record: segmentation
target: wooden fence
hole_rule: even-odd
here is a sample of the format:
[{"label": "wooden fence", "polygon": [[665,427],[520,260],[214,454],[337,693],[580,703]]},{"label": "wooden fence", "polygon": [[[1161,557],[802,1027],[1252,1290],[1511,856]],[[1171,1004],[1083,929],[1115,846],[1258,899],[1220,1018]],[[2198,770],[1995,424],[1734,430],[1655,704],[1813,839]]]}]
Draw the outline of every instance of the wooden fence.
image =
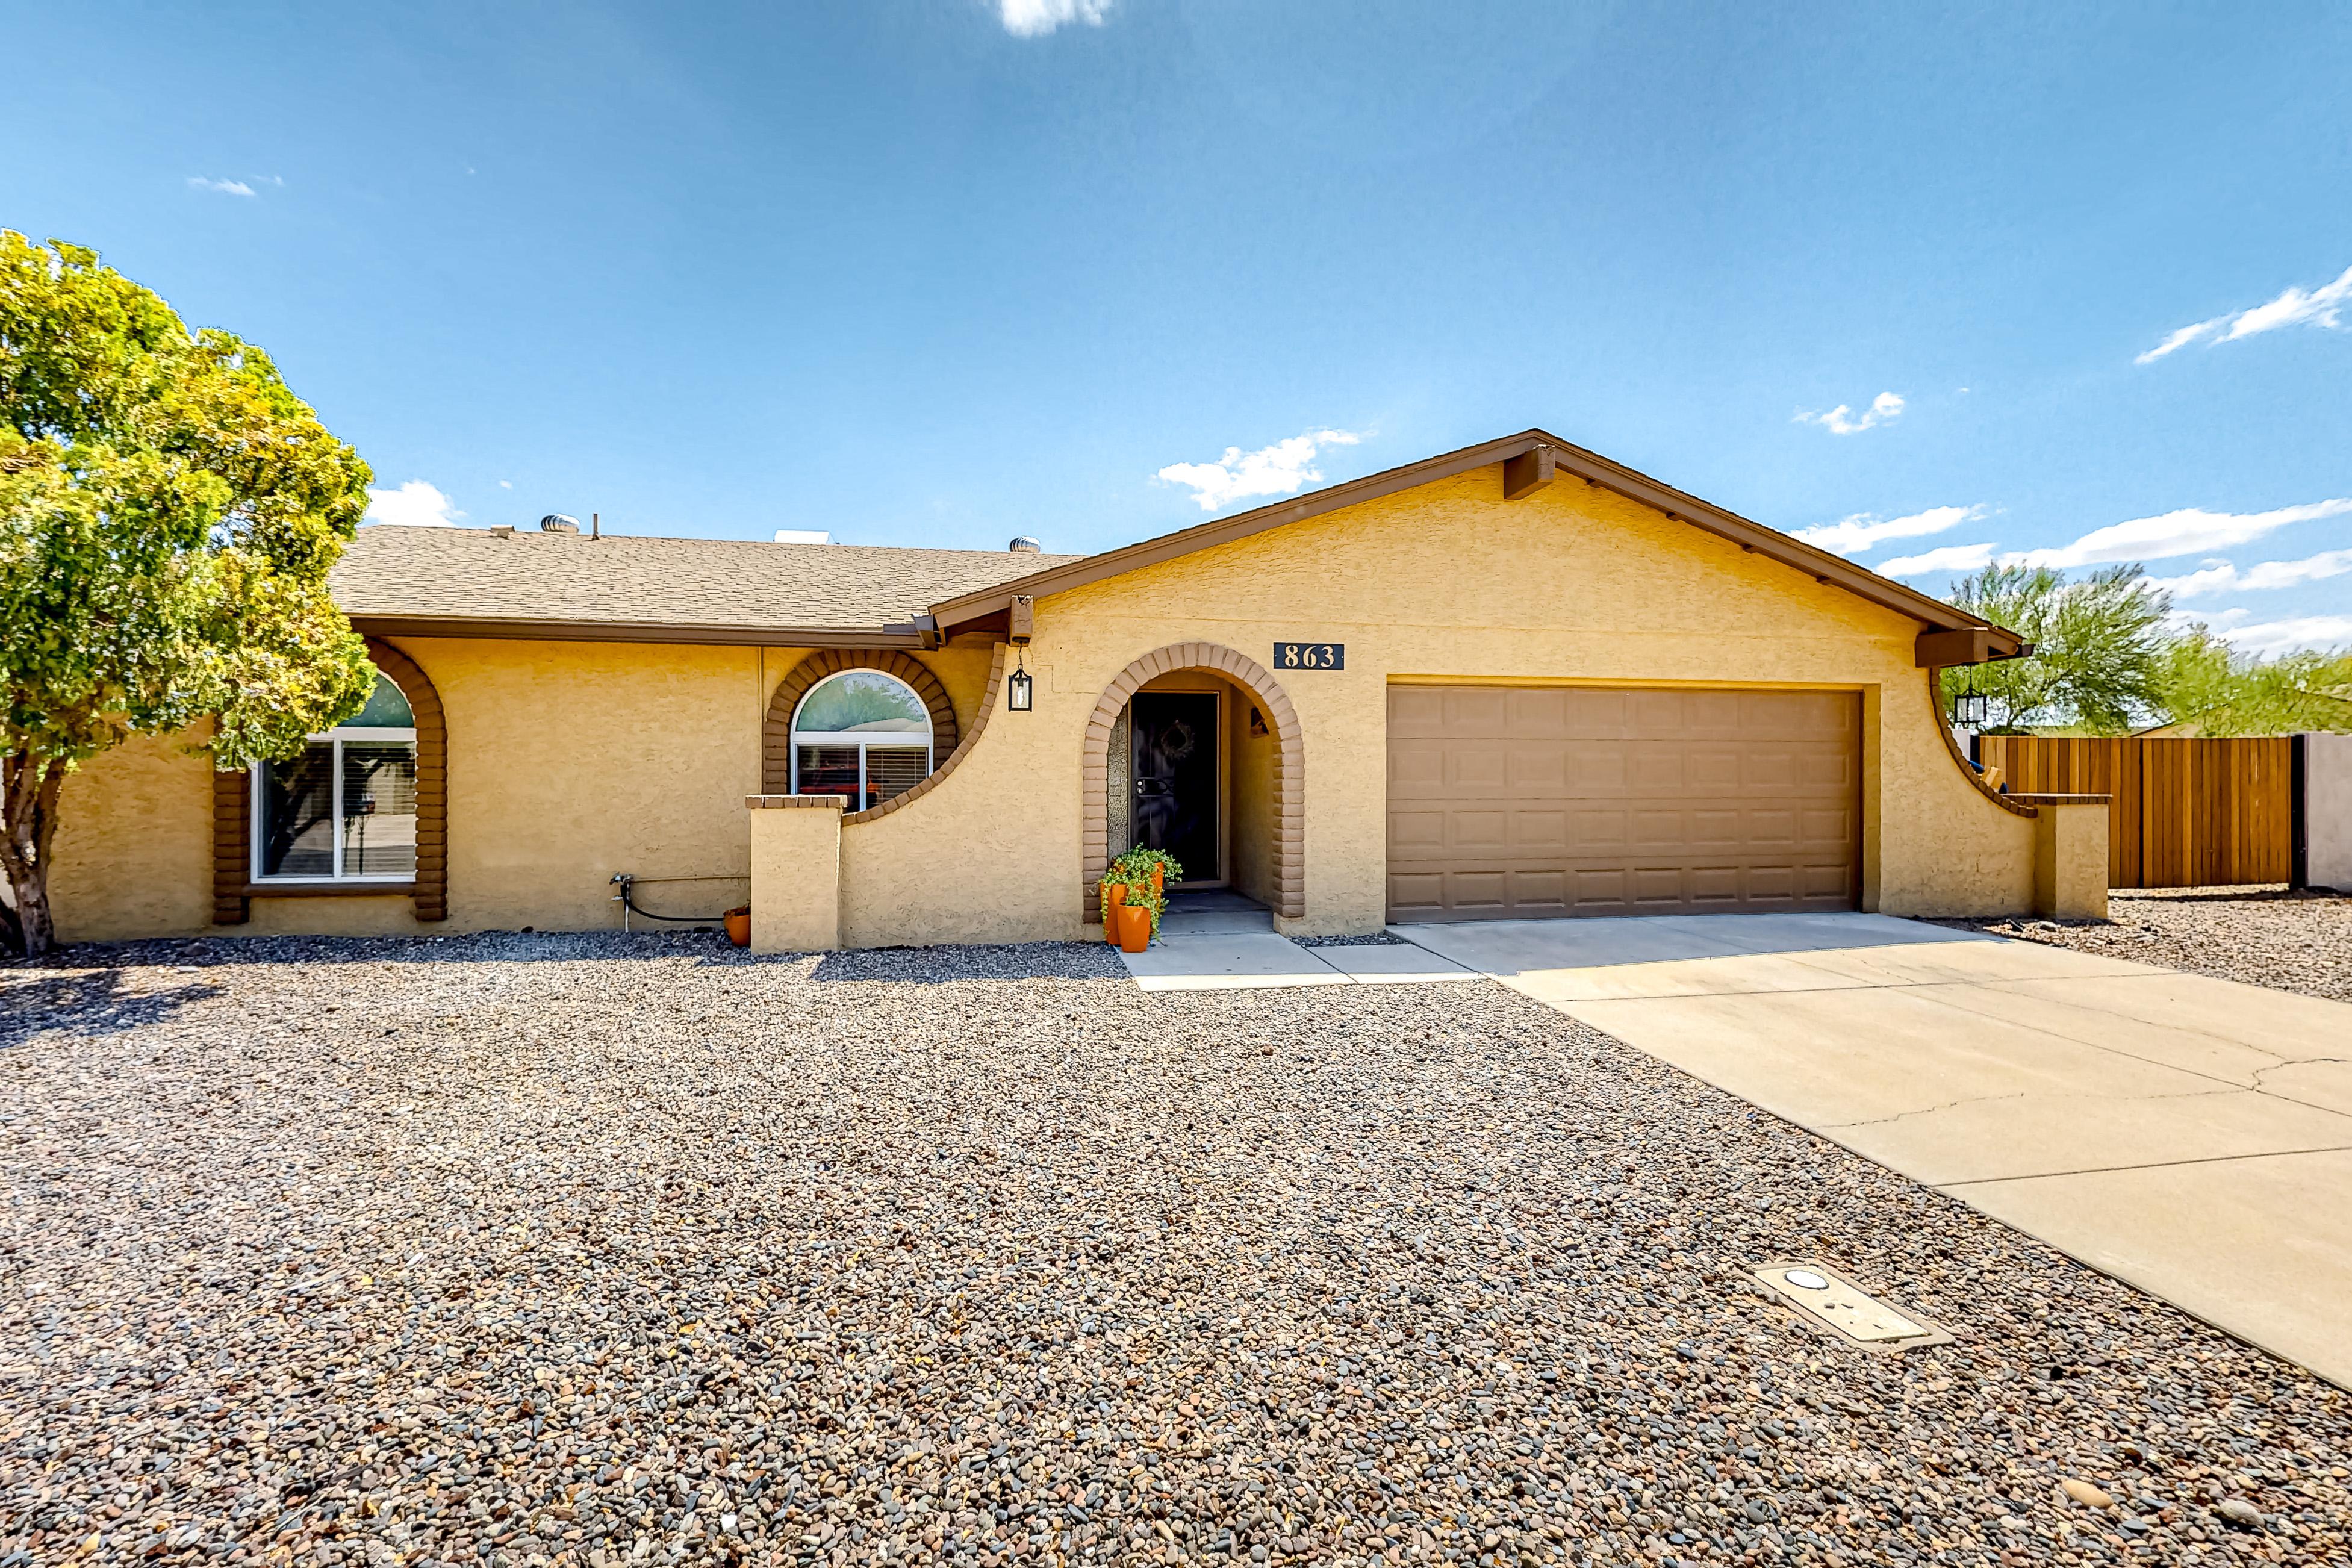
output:
[{"label": "wooden fence", "polygon": [[2291,738],[2284,737],[2234,739],[2057,738],[1982,735],[1977,741],[1979,761],[2002,771],[2004,785],[2013,794],[2101,794],[2110,795],[2110,886],[2124,889],[2283,883],[2290,879],[2292,858]]}]

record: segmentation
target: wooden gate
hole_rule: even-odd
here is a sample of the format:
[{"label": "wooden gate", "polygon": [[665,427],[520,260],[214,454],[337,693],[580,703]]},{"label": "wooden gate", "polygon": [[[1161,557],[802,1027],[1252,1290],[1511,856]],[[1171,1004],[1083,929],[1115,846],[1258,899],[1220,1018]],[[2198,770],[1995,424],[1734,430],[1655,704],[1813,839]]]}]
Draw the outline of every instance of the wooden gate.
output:
[{"label": "wooden gate", "polygon": [[2004,785],[2013,794],[2103,794],[2111,796],[2110,886],[2122,889],[2284,883],[2292,872],[2291,739],[2056,738],[1983,735],[1977,742],[1979,760],[2002,771]]}]

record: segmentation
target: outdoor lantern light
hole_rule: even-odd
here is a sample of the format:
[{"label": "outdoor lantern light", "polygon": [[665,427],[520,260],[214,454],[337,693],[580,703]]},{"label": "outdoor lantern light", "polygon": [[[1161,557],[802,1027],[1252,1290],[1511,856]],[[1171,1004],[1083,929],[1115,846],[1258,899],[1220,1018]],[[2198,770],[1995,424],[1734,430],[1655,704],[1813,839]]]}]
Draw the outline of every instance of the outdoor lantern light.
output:
[{"label": "outdoor lantern light", "polygon": [[1021,666],[1008,678],[1008,708],[1014,711],[1031,711],[1033,707],[1033,678],[1025,671],[1025,656],[1023,656]]},{"label": "outdoor lantern light", "polygon": [[1956,724],[1970,730],[1980,730],[1989,715],[1989,698],[1976,689],[1973,666],[1969,666],[1966,679],[1966,689],[1955,699],[1954,711]]}]

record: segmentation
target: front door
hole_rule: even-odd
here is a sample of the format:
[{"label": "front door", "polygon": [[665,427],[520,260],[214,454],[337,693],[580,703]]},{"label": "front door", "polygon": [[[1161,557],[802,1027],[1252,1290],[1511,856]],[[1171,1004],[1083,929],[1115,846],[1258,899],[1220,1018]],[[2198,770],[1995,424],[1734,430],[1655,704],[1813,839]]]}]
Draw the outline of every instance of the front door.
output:
[{"label": "front door", "polygon": [[1212,881],[1218,879],[1218,698],[1206,693],[1139,693],[1132,699],[1134,837],[1138,847],[1161,849],[1181,862],[1185,881]]}]

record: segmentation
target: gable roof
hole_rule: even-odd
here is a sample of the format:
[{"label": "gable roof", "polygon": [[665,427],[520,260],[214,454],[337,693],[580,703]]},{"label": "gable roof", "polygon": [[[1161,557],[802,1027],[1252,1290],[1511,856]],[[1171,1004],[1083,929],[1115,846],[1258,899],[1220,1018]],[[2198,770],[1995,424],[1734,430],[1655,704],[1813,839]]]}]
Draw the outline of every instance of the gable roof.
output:
[{"label": "gable roof", "polygon": [[330,577],[334,599],[361,631],[380,636],[402,635],[803,646],[919,647],[914,616],[930,604],[1083,557],[996,552],[515,531],[506,534],[483,529],[373,525],[357,531]]},{"label": "gable roof", "polygon": [[968,591],[930,606],[942,634],[1009,611],[1015,595],[1034,598],[1072,589],[1424,484],[1548,450],[1553,472],[1598,485],[1922,623],[1929,630],[1972,635],[1986,657],[2005,658],[2031,648],[2011,632],[1821,549],[1713,505],[1539,429],[1531,429],[1223,519],[1090,556],[1036,565],[1024,575]]},{"label": "gable roof", "polygon": [[1555,479],[1569,477],[1607,489],[1923,624],[1921,664],[1963,664],[2032,651],[2015,634],[1829,552],[1702,500],[1537,428],[1090,556],[765,542],[372,525],[357,531],[330,579],[335,599],[361,632],[377,636],[425,636],[878,648],[934,647],[953,631],[1008,630],[1013,599],[1059,593],[1419,486],[1516,459]]}]

